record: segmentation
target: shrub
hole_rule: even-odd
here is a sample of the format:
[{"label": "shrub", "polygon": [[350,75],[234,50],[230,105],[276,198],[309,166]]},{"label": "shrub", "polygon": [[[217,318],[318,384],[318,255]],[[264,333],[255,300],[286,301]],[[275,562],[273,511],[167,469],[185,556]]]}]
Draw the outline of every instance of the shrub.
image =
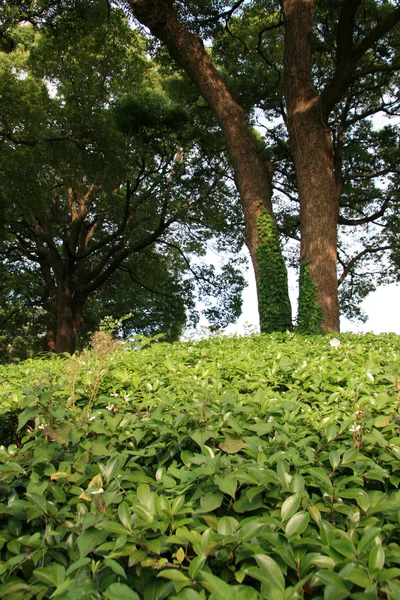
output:
[{"label": "shrub", "polygon": [[331,347],[329,337],[278,334],[241,339],[235,338],[171,345],[160,343],[140,351],[123,351],[100,358],[91,354],[65,361],[37,362],[28,386],[21,365],[3,371],[7,399],[13,391],[21,405],[19,428],[34,418],[33,430],[22,437],[21,448],[11,445],[0,449],[0,555],[0,596],[6,600],[41,598],[171,599],[186,600],[235,597],[246,600],[345,599],[399,598],[400,589],[399,511],[400,507],[399,364],[400,345],[398,336],[340,336],[341,345]]}]

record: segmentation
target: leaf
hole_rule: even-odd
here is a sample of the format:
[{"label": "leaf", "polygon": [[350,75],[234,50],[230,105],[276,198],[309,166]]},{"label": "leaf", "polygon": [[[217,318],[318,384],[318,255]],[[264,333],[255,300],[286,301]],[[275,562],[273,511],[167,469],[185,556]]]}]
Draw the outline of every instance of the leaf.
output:
[{"label": "leaf", "polygon": [[125,571],[121,565],[115,560],[111,558],[106,558],[104,561],[104,565],[110,568],[115,573],[125,578],[127,578]]},{"label": "leaf", "polygon": [[219,444],[219,447],[225,452],[229,454],[234,454],[239,452],[245,447],[245,443],[239,438],[230,437],[226,437],[224,441]]},{"label": "leaf", "polygon": [[102,531],[91,527],[82,532],[77,539],[78,550],[79,549],[80,558],[83,558],[104,542],[108,535],[108,531]]},{"label": "leaf", "polygon": [[374,421],[374,426],[378,428],[383,428],[390,424],[392,421],[390,416],[381,415],[377,417],[376,417]]},{"label": "leaf", "polygon": [[207,557],[203,555],[199,555],[201,556],[196,556],[191,562],[189,566],[188,574],[192,579],[196,579],[199,573],[203,567],[206,561]]},{"label": "leaf", "polygon": [[201,496],[200,502],[201,512],[209,512],[213,511],[221,506],[224,497],[223,494],[215,493],[209,493]]},{"label": "leaf", "polygon": [[118,509],[118,515],[120,520],[124,527],[125,527],[130,530],[131,530],[132,524],[132,517],[128,503],[124,501],[119,504]]},{"label": "leaf", "polygon": [[122,583],[112,583],[103,593],[105,598],[108,600],[140,600],[139,595],[127,585]]},{"label": "leaf", "polygon": [[185,552],[183,548],[181,546],[176,553],[176,558],[179,563],[182,563],[185,558]]},{"label": "leaf", "polygon": [[368,562],[368,567],[371,572],[375,572],[380,571],[383,567],[385,563],[385,552],[382,546],[379,544],[371,551]]},{"label": "leaf", "polygon": [[304,532],[308,525],[310,517],[310,513],[302,511],[294,515],[293,515],[286,525],[285,530],[285,535],[289,538],[299,535]]},{"label": "leaf", "polygon": [[65,578],[65,567],[61,565],[56,564],[50,566],[38,568],[33,571],[33,573],[36,577],[40,581],[51,587],[57,587],[63,583]]},{"label": "leaf", "polygon": [[233,526],[231,521],[229,517],[224,517],[219,520],[218,525],[218,533],[221,535],[228,536],[232,536],[233,534]]},{"label": "leaf", "polygon": [[180,569],[166,569],[158,573],[157,577],[162,577],[172,581],[179,582],[185,582],[190,581],[190,579],[184,572],[179,570]]},{"label": "leaf", "polygon": [[347,572],[343,577],[344,579],[364,588],[368,587],[371,583],[367,570],[362,568],[354,568]]},{"label": "leaf", "polygon": [[214,482],[222,492],[227,494],[234,498],[236,493],[237,485],[237,478],[232,475],[227,475],[226,477],[222,477],[214,476]]},{"label": "leaf", "polygon": [[29,407],[24,410],[23,412],[18,415],[18,427],[17,431],[20,431],[29,420],[37,416],[38,412],[38,407],[34,406],[33,407]]},{"label": "leaf", "polygon": [[212,593],[215,600],[226,600],[232,597],[232,588],[226,582],[214,575],[205,571],[201,571],[199,578],[202,584],[208,591]]},{"label": "leaf", "polygon": [[285,581],[284,576],[277,562],[268,555],[260,554],[255,554],[253,558],[256,560],[259,567],[265,574],[268,580],[269,584],[281,590],[285,590]]},{"label": "leaf", "polygon": [[109,459],[106,466],[104,467],[100,466],[102,473],[103,476],[107,483],[117,474],[120,468],[120,464],[119,455],[115,455]]},{"label": "leaf", "polygon": [[301,500],[301,494],[295,494],[288,497],[283,503],[281,509],[281,521],[284,522],[291,518],[297,511],[299,507]]}]

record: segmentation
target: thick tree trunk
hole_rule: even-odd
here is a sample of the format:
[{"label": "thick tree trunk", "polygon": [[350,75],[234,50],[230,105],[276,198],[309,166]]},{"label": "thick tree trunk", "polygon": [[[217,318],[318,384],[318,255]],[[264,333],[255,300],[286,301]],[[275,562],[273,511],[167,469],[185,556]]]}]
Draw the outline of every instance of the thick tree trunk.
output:
[{"label": "thick tree trunk", "polygon": [[322,116],[320,108],[320,98],[316,93],[312,82],[311,59],[313,33],[312,22],[313,0],[284,0],[285,40],[285,92],[288,129],[295,166],[298,192],[300,201],[301,239],[301,269],[298,325],[300,330],[308,333],[339,330],[339,313],[337,271],[337,238],[338,204],[334,171],[332,138],[326,120]]},{"label": "thick tree trunk", "polygon": [[64,283],[59,285],[58,296],[57,324],[56,353],[62,353],[66,352],[72,355],[75,351],[76,347],[76,339],[79,326],[83,320],[81,307],[77,305],[72,296],[71,291],[71,287]]},{"label": "thick tree trunk", "polygon": [[[256,276],[259,304],[261,331],[283,330],[291,329],[291,312],[288,291],[286,270],[273,220],[272,204],[271,165],[264,164],[253,142],[244,111],[236,102],[215,68],[200,37],[189,32],[176,18],[171,0],[129,0],[133,13],[138,20],[149,28],[151,32],[165,44],[172,58],[185,70],[200,92],[215,116],[224,134],[230,158],[234,169],[237,188],[240,195],[245,222],[245,237]],[[267,212],[271,221],[266,228],[262,225]],[[261,245],[265,249],[264,260]],[[265,257],[273,257],[272,261]],[[273,248],[269,248],[270,242]]]}]

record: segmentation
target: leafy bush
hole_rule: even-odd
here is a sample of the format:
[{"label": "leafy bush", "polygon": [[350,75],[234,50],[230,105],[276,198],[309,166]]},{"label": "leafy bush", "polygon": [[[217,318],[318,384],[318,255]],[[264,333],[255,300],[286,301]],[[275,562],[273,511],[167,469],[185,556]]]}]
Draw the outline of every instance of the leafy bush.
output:
[{"label": "leafy bush", "polygon": [[400,598],[399,493],[400,472],[399,369],[400,337],[340,335],[341,345],[334,346],[328,336],[308,338],[293,334],[276,334],[245,339],[233,338],[172,345],[158,343],[139,351],[113,349],[107,356],[91,351],[69,360],[33,361],[2,368],[2,408],[20,405],[19,429],[29,426],[20,445],[0,448],[0,597],[9,600],[37,598],[79,599],[132,599],[220,600],[233,597],[245,600],[346,599]]}]

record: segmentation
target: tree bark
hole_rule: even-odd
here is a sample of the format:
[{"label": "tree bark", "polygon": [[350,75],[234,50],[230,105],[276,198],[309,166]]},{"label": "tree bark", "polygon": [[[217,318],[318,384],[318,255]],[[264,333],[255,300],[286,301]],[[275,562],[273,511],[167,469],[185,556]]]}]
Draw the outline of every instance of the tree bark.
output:
[{"label": "tree bark", "polygon": [[59,282],[58,289],[57,325],[56,353],[62,353],[66,352],[71,355],[74,354],[76,347],[76,341],[78,329],[83,321],[82,309],[73,297],[71,286],[65,281]]},{"label": "tree bark", "polygon": [[[284,67],[285,71],[284,85],[287,111],[288,130],[295,166],[298,192],[300,201],[301,243],[300,257],[302,268],[307,270],[316,294],[316,299],[322,318],[321,326],[323,331],[339,331],[339,313],[337,271],[337,227],[339,206],[335,178],[332,140],[327,121],[321,114],[320,98],[315,91],[312,80],[312,64],[311,60],[313,33],[312,22],[313,0],[283,0],[285,29]],[[305,332],[309,328],[308,315],[315,315],[315,307],[310,306],[310,287],[304,284],[300,285],[299,308],[299,322]]]},{"label": "tree bark", "polygon": [[[268,294],[268,306],[269,318],[264,319],[260,310],[260,323],[262,331],[267,329],[263,324],[269,322],[269,330],[272,322],[276,322],[275,330],[285,330],[291,327],[291,313],[288,292],[286,269],[279,246],[274,240],[274,258],[278,274],[276,278],[270,269],[261,272],[259,267],[260,230],[259,219],[266,210],[273,220],[272,199],[272,177],[273,167],[264,163],[258,153],[252,138],[244,110],[235,100],[214,66],[199,36],[191,33],[177,20],[171,0],[128,0],[134,15],[139,21],[150,29],[151,33],[165,44],[171,56],[187,73],[211,109],[225,136],[229,155],[234,169],[236,183],[240,196],[245,222],[245,238],[250,254],[256,278],[259,303],[263,301],[263,297]],[[275,295],[269,291],[275,286],[281,292]],[[269,304],[276,297],[276,305],[270,311]],[[265,244],[269,234],[264,231],[262,236]],[[280,310],[279,321],[274,317]]]}]

